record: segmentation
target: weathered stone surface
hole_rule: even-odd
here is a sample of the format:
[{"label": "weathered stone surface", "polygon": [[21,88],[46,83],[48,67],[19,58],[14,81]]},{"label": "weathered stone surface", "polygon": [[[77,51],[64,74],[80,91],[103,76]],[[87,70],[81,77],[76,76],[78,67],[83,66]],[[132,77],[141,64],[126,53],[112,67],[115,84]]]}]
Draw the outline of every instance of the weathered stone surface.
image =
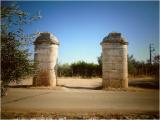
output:
[{"label": "weathered stone surface", "polygon": [[34,56],[35,62],[35,74],[33,80],[33,85],[36,86],[49,86],[53,87],[56,86],[56,81],[55,66],[57,61],[58,51],[58,47],[59,43],[57,38],[50,33],[46,32],[48,33],[40,33],[38,37],[37,38],[34,43],[35,45],[35,58]]},{"label": "weathered stone surface", "polygon": [[122,81],[121,80],[117,80],[113,79],[112,80],[104,79],[104,82],[103,87],[106,88],[122,88]]},{"label": "weathered stone surface", "polygon": [[40,33],[38,37],[36,39],[34,43],[35,44],[39,44],[43,43],[44,45],[44,43],[49,44],[54,44],[59,45],[59,42],[57,38],[52,34],[48,32],[42,32],[44,33]]},{"label": "weathered stone surface", "polygon": [[108,87],[119,88],[127,88],[128,86],[128,66],[127,61],[128,43],[122,38],[120,33],[111,33],[106,37],[105,37],[101,43],[102,47],[102,65],[103,81],[104,85],[103,83],[104,88]]},{"label": "weathered stone surface", "polygon": [[109,33],[109,35],[105,37],[104,38],[101,44],[106,43],[107,44],[114,43],[116,43],[112,45],[114,46],[118,44],[126,45],[129,43],[125,41],[124,38],[121,37],[121,33],[113,32],[111,33]]}]

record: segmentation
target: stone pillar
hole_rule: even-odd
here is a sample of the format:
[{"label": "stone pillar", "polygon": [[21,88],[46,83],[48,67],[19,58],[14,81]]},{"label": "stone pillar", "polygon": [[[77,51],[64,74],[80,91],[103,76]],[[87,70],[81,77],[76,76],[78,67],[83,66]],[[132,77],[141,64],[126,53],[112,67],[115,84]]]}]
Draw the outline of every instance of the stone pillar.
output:
[{"label": "stone pillar", "polygon": [[114,33],[111,33],[107,36],[105,37],[101,43],[102,47],[102,68],[103,86],[105,88],[110,88],[108,87],[115,88],[127,88],[128,86],[128,64],[127,60],[128,48],[128,42],[125,41],[124,38],[121,37],[121,33],[117,33],[113,32]]},{"label": "stone pillar", "polygon": [[33,80],[33,86],[46,86],[55,87],[56,85],[56,75],[55,66],[57,61],[58,49],[59,42],[57,38],[50,33],[46,32],[42,33],[40,33],[38,37],[36,39],[34,43],[35,47],[34,61],[35,69],[35,74]]}]

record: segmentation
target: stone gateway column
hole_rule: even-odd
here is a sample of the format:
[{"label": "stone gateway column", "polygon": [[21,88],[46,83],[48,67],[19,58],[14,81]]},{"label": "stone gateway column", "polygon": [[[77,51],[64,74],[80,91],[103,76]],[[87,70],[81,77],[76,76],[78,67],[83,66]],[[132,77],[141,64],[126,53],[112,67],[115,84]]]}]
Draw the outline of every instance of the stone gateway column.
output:
[{"label": "stone gateway column", "polygon": [[34,43],[35,47],[34,61],[35,69],[35,74],[33,80],[33,86],[46,86],[55,87],[56,85],[56,73],[55,68],[57,60],[58,51],[58,47],[59,43],[58,39],[50,33],[48,32],[43,32],[45,33],[40,33],[38,37],[36,39]]},{"label": "stone gateway column", "polygon": [[102,47],[102,69],[103,87],[106,88],[110,88],[108,87],[115,88],[127,88],[128,86],[128,64],[127,60],[128,48],[128,42],[125,41],[124,38],[121,37],[121,33],[112,32],[107,36],[105,37],[101,43]]}]

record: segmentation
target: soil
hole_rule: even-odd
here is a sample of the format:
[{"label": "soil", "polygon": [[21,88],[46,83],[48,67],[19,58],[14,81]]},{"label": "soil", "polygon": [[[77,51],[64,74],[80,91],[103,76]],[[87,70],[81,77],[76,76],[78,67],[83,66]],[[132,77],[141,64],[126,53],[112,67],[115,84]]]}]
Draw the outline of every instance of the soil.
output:
[{"label": "soil", "polygon": [[58,78],[58,85],[56,88],[42,87],[36,87],[36,88],[32,86],[32,78],[28,79],[23,81],[19,84],[14,83],[10,84],[10,88],[8,90],[8,95],[2,98],[2,102],[1,117],[4,119],[10,119],[14,118],[23,119],[23,118],[28,119],[32,118],[41,119],[48,119],[52,118],[57,119],[59,118],[64,119],[159,119],[159,84],[151,78],[145,78],[129,79],[129,89],[119,89],[109,88],[101,91],[102,82],[101,78],[86,79],[76,78]]}]

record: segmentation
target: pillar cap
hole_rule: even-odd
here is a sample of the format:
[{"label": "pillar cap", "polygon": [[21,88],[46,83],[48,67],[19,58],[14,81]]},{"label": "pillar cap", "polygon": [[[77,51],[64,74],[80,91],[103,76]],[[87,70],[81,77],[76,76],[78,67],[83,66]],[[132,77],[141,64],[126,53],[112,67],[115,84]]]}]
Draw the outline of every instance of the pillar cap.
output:
[{"label": "pillar cap", "polygon": [[50,44],[54,44],[59,45],[59,42],[56,36],[55,37],[52,33],[48,32],[43,32],[39,33],[39,34],[35,41],[34,42],[35,45],[38,44],[46,43]]},{"label": "pillar cap", "polygon": [[101,43],[100,42],[101,46],[103,43],[119,43],[123,45],[128,45],[128,41],[127,43],[126,41],[121,35],[121,33],[116,32],[112,32],[107,35],[109,36],[104,37]]}]

